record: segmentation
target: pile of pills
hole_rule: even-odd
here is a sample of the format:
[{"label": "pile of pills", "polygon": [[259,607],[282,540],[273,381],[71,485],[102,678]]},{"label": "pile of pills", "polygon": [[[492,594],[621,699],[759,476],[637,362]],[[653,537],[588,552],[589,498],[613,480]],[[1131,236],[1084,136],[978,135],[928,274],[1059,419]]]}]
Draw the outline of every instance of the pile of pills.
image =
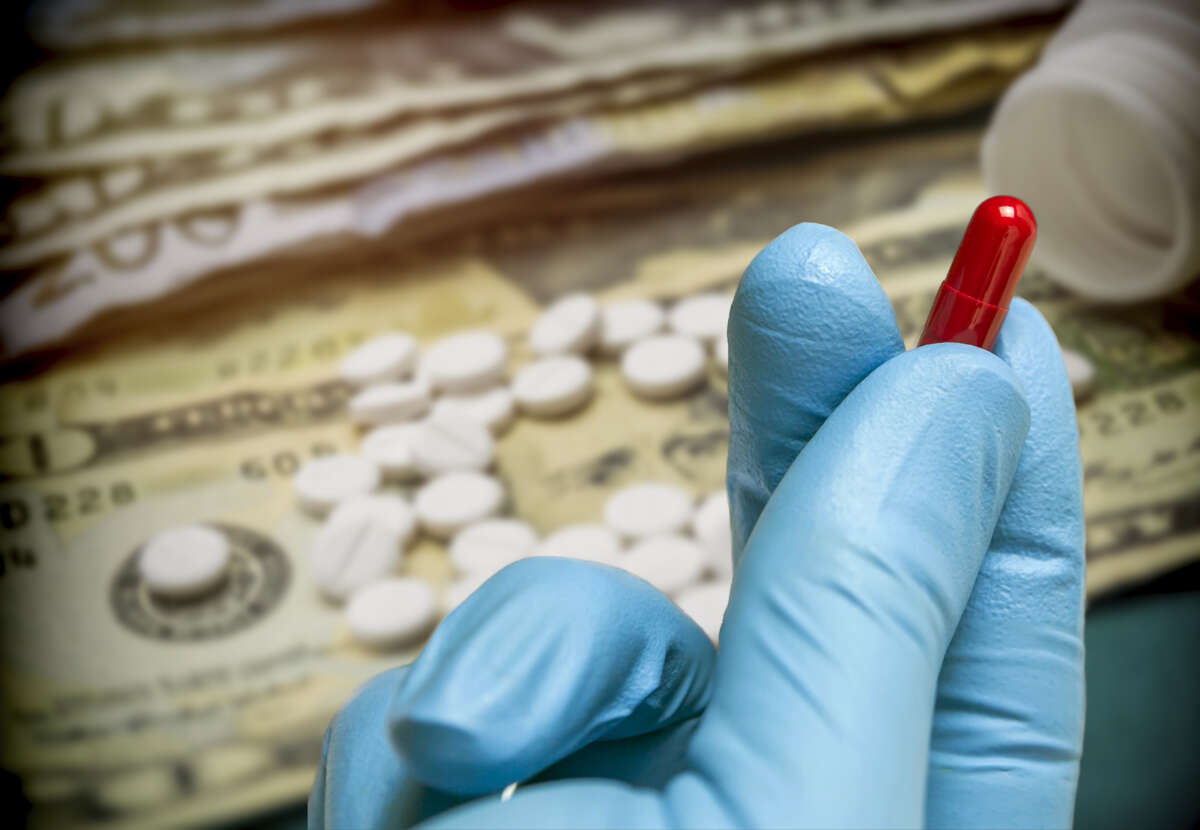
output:
[{"label": "pile of pills", "polygon": [[[501,336],[485,331],[457,332],[421,349],[413,337],[399,331],[380,335],[359,346],[341,362],[341,377],[359,389],[348,403],[351,418],[365,429],[358,453],[321,457],[306,463],[294,477],[295,498],[303,509],[326,520],[310,551],[311,576],[330,601],[344,602],[347,627],[358,641],[378,649],[413,642],[498,570],[526,556],[570,557],[624,568],[676,599],[715,640],[724,609],[731,572],[729,509],[723,490],[696,505],[693,494],[671,484],[647,483],[627,487],[610,497],[601,521],[560,527],[544,537],[520,517],[500,516],[508,500],[502,482],[491,474],[497,440],[518,417],[560,418],[584,408],[594,395],[592,355],[617,359],[630,392],[653,401],[684,395],[705,380],[710,353],[721,371],[728,365],[725,332],[731,296],[712,293],[680,300],[669,311],[648,299],[603,304],[585,294],[568,294],[546,308],[528,332],[528,348],[534,359],[507,379],[508,348]],[[424,580],[398,576],[404,554],[419,532],[443,541],[458,578],[440,595]],[[419,483],[412,500],[378,489],[389,482]]]}]

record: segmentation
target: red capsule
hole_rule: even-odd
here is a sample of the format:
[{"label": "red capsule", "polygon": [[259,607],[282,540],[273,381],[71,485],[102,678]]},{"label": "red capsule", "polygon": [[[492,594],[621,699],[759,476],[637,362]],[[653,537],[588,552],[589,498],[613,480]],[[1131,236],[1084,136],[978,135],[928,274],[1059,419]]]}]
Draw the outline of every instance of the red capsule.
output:
[{"label": "red capsule", "polygon": [[976,209],[967,227],[950,269],[937,294],[918,345],[941,342],[956,342],[991,349],[999,332],[1015,289],[1034,245],[1036,237],[1036,221],[1030,208],[1019,199],[1009,196],[995,196],[984,201]]}]

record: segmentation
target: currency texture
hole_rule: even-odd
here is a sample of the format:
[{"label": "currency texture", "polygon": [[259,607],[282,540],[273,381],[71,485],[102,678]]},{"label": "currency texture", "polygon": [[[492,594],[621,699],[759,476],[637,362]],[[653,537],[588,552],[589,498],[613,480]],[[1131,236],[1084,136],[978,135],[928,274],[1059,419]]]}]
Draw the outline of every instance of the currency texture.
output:
[{"label": "currency texture", "polygon": [[[685,75],[657,75],[563,97],[328,136],[316,142],[303,139],[228,160],[226,154],[194,159],[195,163],[121,168],[131,176],[115,197],[104,196],[104,177],[64,179],[33,198],[43,200],[32,214],[49,223],[23,240],[19,234],[0,254],[0,264],[12,268],[58,254],[59,259],[31,276],[0,301],[0,329],[5,353],[18,353],[58,340],[103,310],[158,298],[200,278],[323,237],[380,235],[424,212],[558,177],[649,164],[786,133],[898,121],[964,109],[993,99],[1011,78],[1035,59],[1050,30],[1043,25],[952,36],[893,49],[822,56],[670,95],[689,82]],[[464,141],[532,120],[535,125],[458,147]],[[86,203],[90,212],[71,214],[70,200]]]},{"label": "currency texture", "polygon": [[[469,230],[404,243],[392,235],[244,269],[236,282],[208,281],[155,304],[155,314],[6,384],[0,392],[0,495],[3,763],[21,774],[41,825],[157,827],[237,818],[303,797],[318,759],[321,731],[340,702],[364,678],[415,653],[374,654],[352,643],[337,609],[321,600],[306,567],[308,548],[318,523],[296,508],[289,479],[305,458],[356,445],[336,362],[356,343],[386,329],[408,330],[424,342],[463,327],[487,327],[510,337],[514,369],[529,359],[523,336],[541,306],[570,289],[594,291],[603,299],[683,296],[706,288],[732,288],[749,260],[773,236],[800,220],[838,225],[856,240],[890,296],[910,346],[982,190],[977,171],[979,132],[942,125],[899,137],[800,138],[589,183],[551,183]],[[1200,357],[1195,306],[1179,299],[1122,310],[1089,305],[1057,288],[1038,272],[1035,260],[1020,290],[1048,316],[1062,343],[1087,355],[1100,370],[1096,391],[1079,408],[1088,534],[1088,592],[1093,597],[1200,556]],[[726,390],[719,374],[683,401],[651,404],[629,395],[612,362],[597,361],[597,397],[577,418],[519,422],[498,443],[497,471],[509,488],[512,510],[545,533],[569,521],[595,520],[611,491],[642,479],[675,482],[701,496],[722,485],[728,438]],[[196,520],[213,524],[230,538],[236,560],[230,585],[199,605],[174,606],[151,599],[131,565],[139,547],[158,529]],[[426,538],[405,558],[404,571],[444,587],[452,573],[443,547]]]}]

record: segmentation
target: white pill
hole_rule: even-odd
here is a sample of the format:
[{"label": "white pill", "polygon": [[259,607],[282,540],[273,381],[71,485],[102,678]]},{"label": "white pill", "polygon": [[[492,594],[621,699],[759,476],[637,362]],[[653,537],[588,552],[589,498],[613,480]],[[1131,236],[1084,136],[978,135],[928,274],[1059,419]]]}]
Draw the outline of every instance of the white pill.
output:
[{"label": "white pill", "polygon": [[693,533],[708,555],[708,571],[725,578],[732,577],[732,540],[729,503],[726,491],[722,489],[713,493],[704,500],[692,515],[691,522]]},{"label": "white pill", "polygon": [[621,371],[627,383],[635,394],[652,399],[665,399],[683,394],[705,379],[705,354],[702,346],[695,338],[678,335],[659,335],[639,341],[626,350],[621,360]]},{"label": "white pill", "polygon": [[517,374],[512,385],[513,395],[522,411],[534,416],[546,417],[561,416],[579,408],[589,401],[593,393],[593,378],[592,367],[583,359],[573,355],[544,358],[521,369]]},{"label": "white pill", "polygon": [[693,337],[710,342],[725,334],[732,300],[732,296],[728,294],[706,293],[682,299],[673,306],[668,314],[668,324],[670,329],[679,334]]},{"label": "white pill", "polygon": [[436,389],[451,392],[473,392],[495,385],[503,380],[508,351],[506,342],[496,334],[485,331],[466,331],[439,340],[427,350],[422,365]]},{"label": "white pill", "polygon": [[723,374],[727,374],[728,370],[729,356],[729,347],[727,337],[723,335],[715,343],[713,349],[715,359],[718,367]]},{"label": "white pill", "polygon": [[498,511],[504,500],[504,491],[499,481],[490,476],[475,472],[452,472],[440,476],[422,487],[416,494],[415,507],[418,519],[427,532],[439,538],[447,538],[465,526],[491,516]]},{"label": "white pill", "polygon": [[441,613],[446,616],[453,611],[490,578],[490,574],[467,574],[448,585],[443,592],[441,602]]},{"label": "white pill", "polygon": [[356,496],[366,495],[376,489],[381,477],[379,468],[372,462],[360,456],[347,454],[336,454],[308,460],[293,477],[293,486],[301,508],[322,516],[340,502]]},{"label": "white pill", "polygon": [[352,636],[363,644],[376,648],[385,648],[410,642],[427,632],[436,619],[436,599],[434,591],[426,582],[417,579],[392,577],[363,586],[351,595],[345,610],[345,618]]},{"label": "white pill", "polygon": [[621,541],[617,534],[610,528],[600,524],[583,523],[565,526],[546,537],[535,549],[533,555],[580,559],[612,565],[616,562],[621,552]]},{"label": "white pill", "polygon": [[718,641],[720,629],[728,603],[731,585],[728,581],[720,581],[692,586],[680,592],[674,599],[679,608],[685,612],[708,636],[715,645]]},{"label": "white pill", "polygon": [[422,474],[435,475],[453,471],[482,470],[490,466],[494,456],[494,443],[490,431],[477,421],[457,415],[443,414],[431,417],[419,425],[412,435],[412,449],[416,466]]},{"label": "white pill", "polygon": [[396,494],[362,496],[345,501],[334,509],[314,539],[310,554],[311,573],[319,589],[329,597],[341,600],[359,587],[387,576],[399,565],[404,547],[415,531],[416,519],[412,509],[403,498]]},{"label": "white pill", "polygon": [[419,379],[411,381],[378,384],[366,387],[350,399],[349,408],[352,418],[358,423],[376,425],[411,420],[427,413],[432,401],[431,389],[426,381]]},{"label": "white pill", "polygon": [[413,447],[413,438],[420,428],[420,423],[401,423],[376,427],[364,435],[359,448],[362,455],[377,465],[385,477],[395,480],[411,479],[419,474]]},{"label": "white pill", "polygon": [[448,414],[474,420],[484,425],[494,434],[501,434],[510,426],[515,416],[516,408],[514,396],[507,386],[496,386],[479,392],[443,395],[434,404],[432,412],[434,416]]},{"label": "white pill", "polygon": [[515,519],[489,519],[469,525],[455,535],[449,547],[449,559],[460,574],[475,574],[489,576],[507,565],[531,554],[538,541],[536,532],[528,523]]},{"label": "white pill", "polygon": [[688,492],[674,485],[658,483],[642,483],[623,488],[610,497],[604,506],[604,519],[609,526],[626,538],[638,538],[681,531],[687,526],[692,516],[693,498]]},{"label": "white pill", "polygon": [[620,567],[645,580],[664,593],[670,595],[675,595],[699,581],[707,562],[706,552],[694,541],[675,534],[668,534],[645,538],[637,542],[617,563]]},{"label": "white pill", "polygon": [[398,332],[390,332],[375,337],[358,346],[347,355],[340,364],[340,375],[349,383],[362,386],[407,378],[416,366],[418,348],[416,340],[409,334]]},{"label": "white pill", "polygon": [[593,297],[577,293],[562,297],[544,310],[532,327],[529,334],[529,346],[534,353],[541,356],[574,352],[583,353],[595,344],[600,334],[601,322],[599,305]]},{"label": "white pill", "polygon": [[188,525],[168,529],[155,535],[143,546],[138,562],[141,576],[151,593],[170,598],[186,598],[201,594],[217,585],[225,576],[231,557],[230,545],[225,535],[215,529],[201,525]]},{"label": "white pill", "polygon": [[601,313],[600,347],[603,352],[610,355],[616,355],[637,341],[658,333],[664,325],[666,316],[664,311],[658,303],[648,300],[637,299],[610,303],[604,306]]},{"label": "white pill", "polygon": [[1093,389],[1096,378],[1096,369],[1089,359],[1080,353],[1070,349],[1062,348],[1062,355],[1067,375],[1075,398],[1085,398]]}]

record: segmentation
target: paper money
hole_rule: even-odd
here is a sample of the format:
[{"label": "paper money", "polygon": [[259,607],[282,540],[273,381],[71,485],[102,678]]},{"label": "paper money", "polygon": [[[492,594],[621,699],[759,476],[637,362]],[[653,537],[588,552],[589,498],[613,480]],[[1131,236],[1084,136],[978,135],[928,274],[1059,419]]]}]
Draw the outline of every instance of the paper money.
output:
[{"label": "paper money", "polygon": [[[992,99],[1014,74],[1034,60],[1048,33],[1044,26],[956,38],[877,53],[816,59],[675,97],[576,117],[507,139],[424,160],[397,171],[308,194],[254,199],[217,206],[178,199],[191,211],[177,218],[152,221],[103,239],[92,239],[87,229],[108,230],[103,225],[68,225],[57,235],[74,246],[95,243],[33,277],[0,301],[0,328],[6,353],[18,353],[59,339],[101,311],[160,297],[198,278],[322,236],[375,236],[422,212],[569,173],[643,164],[788,132],[900,120],[961,109]],[[282,181],[326,181],[323,154],[309,162],[295,161],[268,177],[252,167],[240,181],[259,187],[280,187]],[[9,262],[24,255],[12,245],[0,257]],[[348,154],[345,161],[365,173],[359,156]],[[160,202],[144,218],[164,212]]]},{"label": "paper money", "polygon": [[383,0],[221,0],[198,3],[167,0],[133,2],[121,0],[38,0],[30,8],[29,23],[31,34],[46,46],[58,49],[72,49],[141,40],[199,36],[236,31],[254,31],[310,19],[328,18],[380,5]]},{"label": "paper money", "polygon": [[[591,4],[518,4],[495,13],[429,23],[398,23],[339,32],[335,27],[267,40],[138,52],[49,65],[17,80],[2,108],[15,148],[0,163],[5,172],[37,173],[240,147],[266,146],[334,130],[359,129],[415,112],[495,105],[512,98],[561,93],[648,73],[697,71],[730,73],[850,44],[861,46],[880,39],[930,34],[1001,18],[1060,9],[1065,0],[775,0],[744,3],[710,0],[685,4],[656,2]],[[216,9],[191,9],[193,17],[216,17],[237,4],[223,3]],[[248,10],[282,9],[284,4],[258,0]],[[116,9],[91,9],[96,19],[114,18]],[[310,0],[299,8],[321,6]]]},{"label": "paper money", "polygon": [[[170,298],[103,345],[0,390],[0,531],[4,568],[0,581],[3,764],[19,772],[35,804],[35,822],[144,828],[232,819],[304,797],[317,761],[321,731],[345,695],[369,674],[413,654],[371,655],[350,642],[336,609],[320,600],[306,569],[307,546],[318,524],[295,508],[288,479],[304,458],[355,444],[336,363],[357,341],[388,328],[408,329],[424,341],[463,326],[487,326],[510,337],[517,365],[526,359],[523,334],[540,307],[565,291],[592,290],[606,298],[671,297],[733,284],[753,255],[776,234],[800,220],[841,226],[857,241],[894,302],[904,336],[912,344],[972,210],[984,193],[976,171],[979,133],[941,130],[904,139],[803,139],[606,182],[549,189],[470,233],[453,234],[414,249],[387,237],[307,258],[303,274],[282,291],[279,264],[210,287],[232,293]],[[1063,343],[1087,354],[1100,368],[1097,390],[1080,408],[1091,597],[1200,555],[1200,347],[1185,321],[1175,332],[1161,325],[1170,302],[1124,310],[1090,306],[1053,286],[1033,267],[1021,288],[1048,316]],[[718,375],[685,401],[651,405],[629,396],[611,363],[598,362],[596,399],[579,417],[550,422],[520,421],[498,443],[498,472],[511,491],[513,511],[545,532],[568,521],[594,520],[612,490],[641,479],[671,480],[699,495],[721,486],[728,438],[724,384]],[[234,543],[243,594],[222,593],[198,607],[172,608],[151,601],[129,569],[137,547],[158,529],[190,521],[217,522]],[[426,539],[407,558],[403,569],[443,586],[451,571],[443,548]]]}]

